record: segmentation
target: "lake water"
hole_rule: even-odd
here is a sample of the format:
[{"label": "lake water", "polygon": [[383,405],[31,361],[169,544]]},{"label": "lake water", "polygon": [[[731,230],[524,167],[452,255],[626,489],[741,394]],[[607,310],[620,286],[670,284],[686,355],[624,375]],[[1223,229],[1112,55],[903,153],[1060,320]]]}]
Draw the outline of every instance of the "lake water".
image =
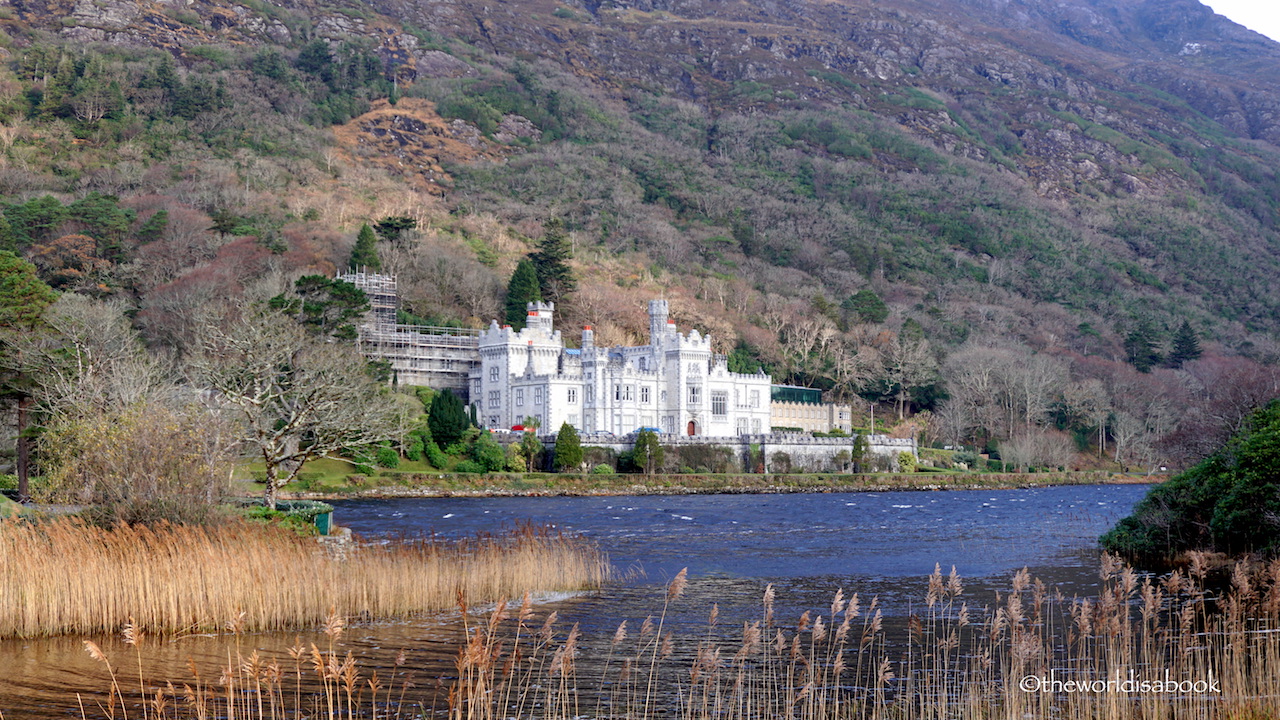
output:
[{"label": "lake water", "polygon": [[[1130,511],[1148,488],[1142,484],[973,491],[549,498],[451,498],[335,501],[335,521],[368,540],[418,533],[454,538],[499,531],[527,521],[590,537],[607,553],[623,577],[598,594],[548,600],[542,611],[557,610],[566,626],[578,622],[587,636],[608,636],[622,619],[637,622],[662,610],[663,586],[682,568],[689,568],[689,589],[668,618],[675,631],[701,626],[712,603],[718,604],[725,624],[758,616],[761,594],[768,583],[776,586],[779,616],[827,607],[836,589],[878,597],[888,618],[902,617],[922,601],[927,575],[939,564],[946,573],[953,565],[966,582],[966,596],[979,605],[1008,586],[1010,574],[1024,567],[1066,595],[1091,596],[1097,584],[1097,536]],[[103,667],[86,656],[81,638],[0,642],[0,709],[8,719],[80,716],[76,693],[82,693],[88,716],[94,716],[107,682]],[[352,651],[365,667],[386,666],[401,648],[408,649],[421,686],[448,671],[460,632],[456,616],[356,626],[343,636],[342,649]],[[187,680],[187,658],[209,671],[224,662],[234,641],[246,655],[256,648],[270,656],[283,656],[296,634],[255,634],[233,639],[202,636],[145,642],[142,673],[153,682]],[[97,638],[120,663],[136,664],[135,655],[115,638]],[[310,632],[302,639],[324,645],[327,639]]]}]

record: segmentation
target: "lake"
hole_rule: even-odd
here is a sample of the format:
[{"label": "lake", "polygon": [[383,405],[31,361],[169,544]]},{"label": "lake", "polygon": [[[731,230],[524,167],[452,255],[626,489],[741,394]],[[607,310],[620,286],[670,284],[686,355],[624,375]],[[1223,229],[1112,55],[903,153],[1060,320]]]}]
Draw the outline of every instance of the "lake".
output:
[{"label": "lake", "polygon": [[[702,627],[712,602],[718,605],[725,626],[757,615],[765,586],[776,586],[779,617],[827,607],[836,589],[878,599],[888,618],[903,618],[922,601],[928,576],[938,564],[946,574],[953,565],[966,582],[966,597],[979,606],[1009,585],[1009,576],[1023,566],[1067,596],[1090,596],[1098,584],[1096,537],[1129,512],[1148,489],[1144,484],[968,491],[533,498],[444,498],[335,501],[335,520],[372,543],[410,533],[449,538],[495,532],[529,522],[587,536],[608,553],[621,578],[600,592],[578,597],[543,598],[538,617],[554,609],[565,626],[578,622],[588,638],[610,635],[622,619],[636,624],[662,609],[663,587],[681,568],[689,568],[690,587],[668,616],[676,633]],[[8,719],[80,716],[76,693],[82,694],[88,716],[97,716],[109,682],[103,665],[87,657],[80,638],[0,642],[0,709]],[[456,614],[414,621],[355,625],[344,634],[339,647],[352,652],[366,668],[387,666],[405,648],[424,702],[431,702],[434,678],[448,674],[461,630]],[[116,638],[97,638],[117,666],[131,670],[141,661],[145,678],[157,684],[189,680],[188,659],[203,673],[212,675],[234,649],[285,658],[296,633],[266,633],[231,638],[196,635],[173,639],[145,639],[140,658]],[[301,634],[303,641],[325,645],[327,638],[314,632]]]}]

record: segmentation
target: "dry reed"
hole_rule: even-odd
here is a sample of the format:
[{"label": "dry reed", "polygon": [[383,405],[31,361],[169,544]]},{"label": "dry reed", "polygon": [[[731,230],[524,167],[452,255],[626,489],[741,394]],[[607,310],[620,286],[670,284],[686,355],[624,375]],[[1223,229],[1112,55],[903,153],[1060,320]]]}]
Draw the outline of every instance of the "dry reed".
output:
[{"label": "dry reed", "polygon": [[[1226,589],[1211,592],[1204,563],[1194,556],[1191,569],[1161,578],[1143,576],[1110,558],[1103,559],[1099,596],[1087,599],[1064,599],[1023,571],[1015,575],[1006,591],[980,610],[970,609],[960,577],[935,570],[924,603],[906,619],[905,628],[887,629],[878,601],[838,592],[827,609],[804,613],[795,624],[775,623],[773,587],[766,588],[759,616],[732,633],[718,631],[718,608],[712,608],[706,634],[680,639],[661,632],[669,605],[686,589],[684,573],[668,586],[660,616],[646,618],[632,633],[625,622],[610,637],[586,646],[576,625],[563,633],[554,610],[539,623],[528,599],[514,612],[504,600],[477,622],[463,602],[464,640],[459,649],[446,709],[404,702],[403,654],[387,679],[365,674],[349,654],[314,647],[292,649],[293,670],[256,657],[230,659],[219,682],[153,689],[133,713],[148,718],[284,718],[421,717],[437,712],[455,720],[610,718],[645,720],[659,716],[689,720],[831,720],[855,718],[898,720],[1037,718],[1132,720],[1193,717],[1260,720],[1278,717],[1280,701],[1280,562],[1237,564]],[[1141,680],[1218,683],[1214,689],[1129,692],[1122,688],[1025,687],[1024,677],[1049,682],[1127,680],[1131,673]],[[342,631],[341,618],[330,617],[325,630],[331,639]],[[597,648],[604,656],[587,666],[586,647]],[[120,687],[113,681],[109,700],[124,705]],[[302,693],[303,675],[314,690]]]},{"label": "dry reed", "polygon": [[876,598],[864,607],[860,597],[838,592],[825,612],[805,612],[793,626],[775,624],[773,587],[766,588],[759,618],[745,622],[736,637],[717,637],[718,607],[711,610],[706,636],[674,640],[661,632],[669,603],[685,589],[683,572],[669,587],[659,619],[648,618],[633,639],[621,624],[604,652],[601,675],[578,686],[569,662],[581,642],[575,628],[561,641],[547,625],[531,647],[502,640],[530,627],[522,621],[503,631],[504,615],[470,629],[468,645],[458,656],[459,679],[448,708],[454,720],[579,717],[581,706],[594,707],[593,717],[644,720],[657,716],[702,720],[881,718],[908,719],[1050,717],[1113,720],[1184,717],[1280,718],[1280,561],[1236,564],[1228,590],[1210,592],[1202,562],[1165,578],[1143,576],[1109,556],[1102,562],[1100,595],[1093,599],[1062,598],[1024,570],[1015,575],[1007,592],[979,610],[969,607],[961,578],[935,569],[923,604],[908,616],[904,628],[887,629]]},{"label": "dry reed", "polygon": [[233,621],[246,630],[274,630],[318,625],[334,612],[346,616],[392,618],[452,608],[460,596],[473,603],[524,593],[579,590],[599,586],[609,574],[604,556],[583,541],[528,529],[505,535],[447,544],[409,540],[377,546],[357,545],[335,552],[279,528],[242,523],[205,527],[158,525],[101,529],[70,518],[45,523],[0,521],[0,636],[26,637],[116,631],[126,624],[140,632],[174,633],[196,629],[217,629]]}]

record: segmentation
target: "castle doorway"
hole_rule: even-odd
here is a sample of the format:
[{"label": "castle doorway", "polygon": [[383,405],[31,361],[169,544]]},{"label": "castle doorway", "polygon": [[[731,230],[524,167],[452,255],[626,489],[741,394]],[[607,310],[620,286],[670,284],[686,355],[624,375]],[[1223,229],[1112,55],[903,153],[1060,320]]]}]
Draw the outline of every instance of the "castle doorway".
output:
[{"label": "castle doorway", "polygon": [[692,436],[696,435],[696,426],[695,421],[688,421],[687,430],[687,435]]}]

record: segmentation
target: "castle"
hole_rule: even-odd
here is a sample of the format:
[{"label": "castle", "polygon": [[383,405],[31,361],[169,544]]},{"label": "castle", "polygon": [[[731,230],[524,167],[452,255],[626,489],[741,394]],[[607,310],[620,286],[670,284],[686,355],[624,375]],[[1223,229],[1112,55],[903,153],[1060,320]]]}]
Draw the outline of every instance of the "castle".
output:
[{"label": "castle", "polygon": [[627,347],[596,347],[591,327],[583,328],[581,349],[566,348],[559,331],[554,328],[554,303],[529,303],[526,328],[518,330],[494,322],[478,336],[479,364],[470,374],[470,397],[484,426],[496,429],[524,425],[529,417],[539,427],[552,432],[566,423],[585,433],[631,434],[644,427],[668,434],[727,437],[770,432],[770,376],[761,372],[746,375],[729,371],[726,357],[712,352],[710,336],[701,336],[696,329],[682,335],[670,319],[667,300],[654,300],[649,303],[649,345]]}]

